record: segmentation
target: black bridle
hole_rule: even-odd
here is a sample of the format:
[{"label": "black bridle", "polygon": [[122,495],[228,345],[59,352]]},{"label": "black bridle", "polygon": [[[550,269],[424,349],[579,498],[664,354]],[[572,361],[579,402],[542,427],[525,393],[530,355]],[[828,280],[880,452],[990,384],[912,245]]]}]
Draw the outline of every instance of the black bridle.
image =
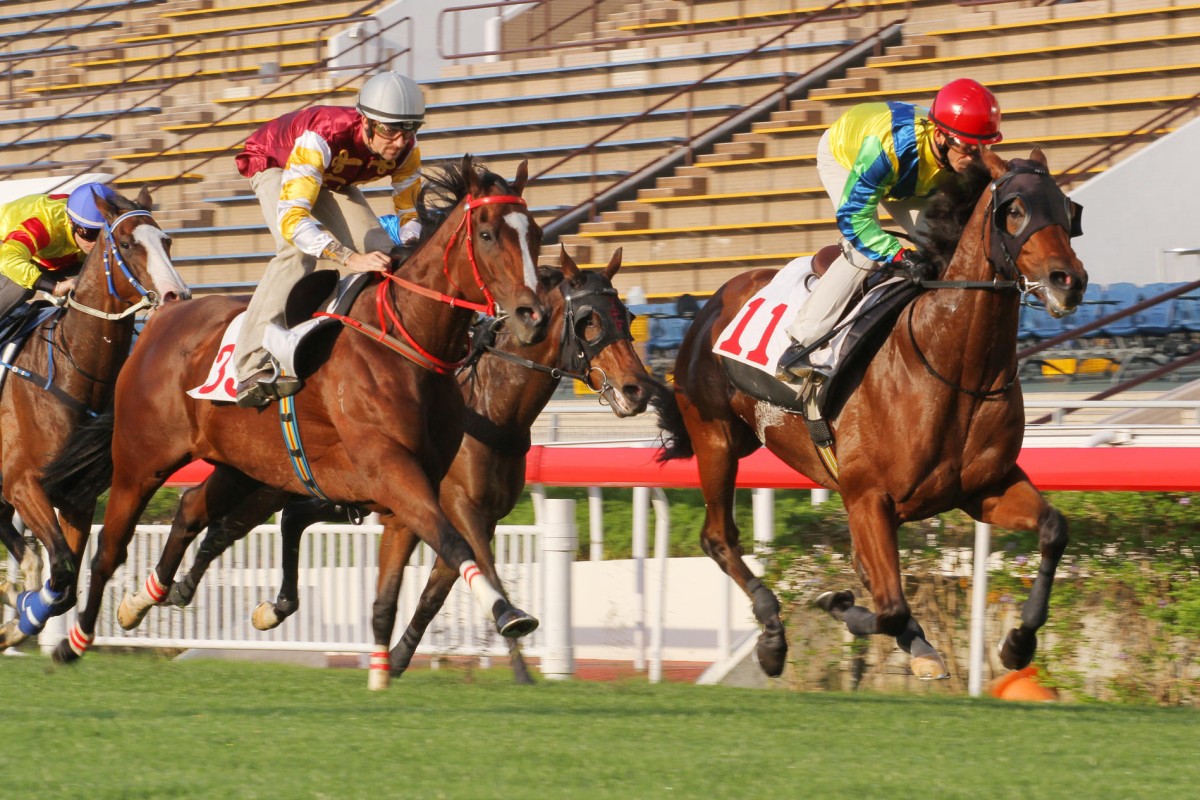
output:
[{"label": "black bridle", "polygon": [[[472,354],[458,372],[472,367],[485,352],[504,360],[550,376],[556,380],[571,378],[591,386],[590,377],[598,373],[601,385],[598,391],[603,402],[606,393],[613,388],[604,371],[591,363],[607,346],[623,340],[633,341],[631,326],[633,316],[621,301],[615,288],[588,273],[582,273],[586,277],[582,286],[574,287],[566,280],[559,286],[564,298],[562,344],[557,365],[549,366],[495,347],[494,343],[505,318],[485,318],[477,324],[473,337]],[[583,333],[592,319],[598,320],[600,331],[590,339]]]},{"label": "black bridle", "polygon": [[[1022,303],[1030,306],[1029,296],[1045,286],[1039,281],[1031,281],[1018,269],[1017,260],[1023,247],[1035,233],[1052,225],[1060,225],[1072,238],[1082,234],[1081,219],[1083,206],[1070,200],[1053,179],[1044,165],[1028,159],[1014,159],[1008,163],[1008,171],[991,184],[992,196],[989,202],[987,217],[980,232],[981,237],[990,233],[988,262],[996,276],[992,281],[921,281],[922,288],[947,288],[1001,290],[1014,289],[1020,293]],[[909,305],[908,334],[915,353],[927,372],[941,382],[964,394],[983,400],[995,399],[1005,394],[1016,382],[1020,370],[1015,368],[1011,378],[1001,387],[986,392],[963,388],[938,373],[929,362],[916,341],[913,326],[914,306]],[[1010,233],[1003,220],[1011,204],[1018,199],[1022,201],[1026,216],[1017,230]]]}]

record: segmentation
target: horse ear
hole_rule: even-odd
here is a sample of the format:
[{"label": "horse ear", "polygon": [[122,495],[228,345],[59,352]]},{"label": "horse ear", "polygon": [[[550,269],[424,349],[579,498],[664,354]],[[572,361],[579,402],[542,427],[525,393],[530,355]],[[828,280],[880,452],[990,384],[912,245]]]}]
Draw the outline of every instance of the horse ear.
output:
[{"label": "horse ear", "polygon": [[560,245],[560,267],[564,275],[570,282],[575,283],[581,274],[577,264],[566,250],[564,245]]},{"label": "horse ear", "polygon": [[463,155],[460,167],[460,172],[470,195],[475,196],[479,194],[479,183],[478,176],[474,168],[473,157],[469,152]]},{"label": "horse ear", "polygon": [[623,248],[618,248],[612,255],[608,264],[605,268],[603,273],[610,281],[616,274],[619,270],[622,262]]},{"label": "horse ear", "polygon": [[1030,160],[1035,161],[1045,167],[1047,166],[1047,161],[1043,151],[1040,147],[1035,147],[1030,154]]},{"label": "horse ear", "polygon": [[515,178],[511,185],[516,196],[521,196],[527,184],[528,176],[528,160],[523,160],[518,167]]},{"label": "horse ear", "polygon": [[106,200],[103,196],[93,190],[92,192],[97,208],[106,219],[111,222],[119,216],[121,212],[120,208]]},{"label": "horse ear", "polygon": [[154,205],[152,197],[148,187],[144,185],[139,192],[135,201],[144,211],[151,211],[154,209]]}]

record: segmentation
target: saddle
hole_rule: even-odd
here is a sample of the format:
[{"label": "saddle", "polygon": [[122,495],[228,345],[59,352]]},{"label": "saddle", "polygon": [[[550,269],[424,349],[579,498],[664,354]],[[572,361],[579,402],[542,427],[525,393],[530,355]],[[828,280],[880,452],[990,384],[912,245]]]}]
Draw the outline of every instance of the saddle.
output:
[{"label": "saddle", "polygon": [[[810,382],[799,388],[776,379],[772,374],[729,358],[721,358],[720,362],[731,383],[739,390],[755,398],[811,418],[835,415],[841,404],[857,384],[857,379],[893,326],[902,309],[924,290],[906,280],[883,280],[868,287],[863,299],[837,325],[843,329],[838,335],[837,358],[824,380]],[[832,258],[824,262],[821,272],[828,268]],[[821,252],[832,248],[836,259],[837,247],[832,245]],[[814,256],[814,273],[817,268]]]},{"label": "saddle", "polygon": [[42,324],[58,317],[65,313],[65,308],[42,301],[31,303],[22,303],[12,310],[0,323],[0,390],[1,392],[10,371],[28,378],[28,374],[12,366],[12,362],[31,333]]},{"label": "saddle", "polygon": [[285,322],[283,326],[272,324],[264,333],[264,346],[276,359],[287,374],[306,379],[326,360],[343,326],[339,320],[326,317],[313,317],[314,313],[323,309],[336,314],[346,314],[355,300],[371,281],[371,273],[357,273],[342,278],[336,270],[324,269],[312,272],[300,279],[292,289],[285,305]]}]

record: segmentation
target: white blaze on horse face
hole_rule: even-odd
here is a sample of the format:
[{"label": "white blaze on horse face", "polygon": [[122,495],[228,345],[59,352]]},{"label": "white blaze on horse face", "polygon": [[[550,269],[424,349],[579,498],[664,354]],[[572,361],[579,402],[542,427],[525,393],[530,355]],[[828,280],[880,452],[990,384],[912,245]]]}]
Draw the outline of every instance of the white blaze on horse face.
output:
[{"label": "white blaze on horse face", "polygon": [[150,224],[137,225],[132,234],[134,239],[143,246],[147,254],[147,267],[154,284],[154,290],[160,298],[174,292],[181,299],[190,298],[190,290],[177,272],[170,259],[165,246],[168,237],[162,229]]},{"label": "white blaze on horse face", "polygon": [[529,245],[529,216],[516,212],[511,212],[503,216],[504,221],[517,232],[520,244],[524,269],[525,283],[531,290],[536,291],[537,287],[536,269]]}]

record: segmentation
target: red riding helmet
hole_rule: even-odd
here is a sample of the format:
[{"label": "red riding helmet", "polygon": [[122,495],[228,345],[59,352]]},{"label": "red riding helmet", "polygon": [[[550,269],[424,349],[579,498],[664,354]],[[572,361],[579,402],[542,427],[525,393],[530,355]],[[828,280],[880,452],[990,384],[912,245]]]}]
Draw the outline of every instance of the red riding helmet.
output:
[{"label": "red riding helmet", "polygon": [[946,84],[936,95],[930,110],[929,117],[942,132],[968,142],[981,145],[998,143],[1003,139],[999,129],[1001,118],[1000,106],[994,95],[984,86],[972,79],[961,78]]}]

